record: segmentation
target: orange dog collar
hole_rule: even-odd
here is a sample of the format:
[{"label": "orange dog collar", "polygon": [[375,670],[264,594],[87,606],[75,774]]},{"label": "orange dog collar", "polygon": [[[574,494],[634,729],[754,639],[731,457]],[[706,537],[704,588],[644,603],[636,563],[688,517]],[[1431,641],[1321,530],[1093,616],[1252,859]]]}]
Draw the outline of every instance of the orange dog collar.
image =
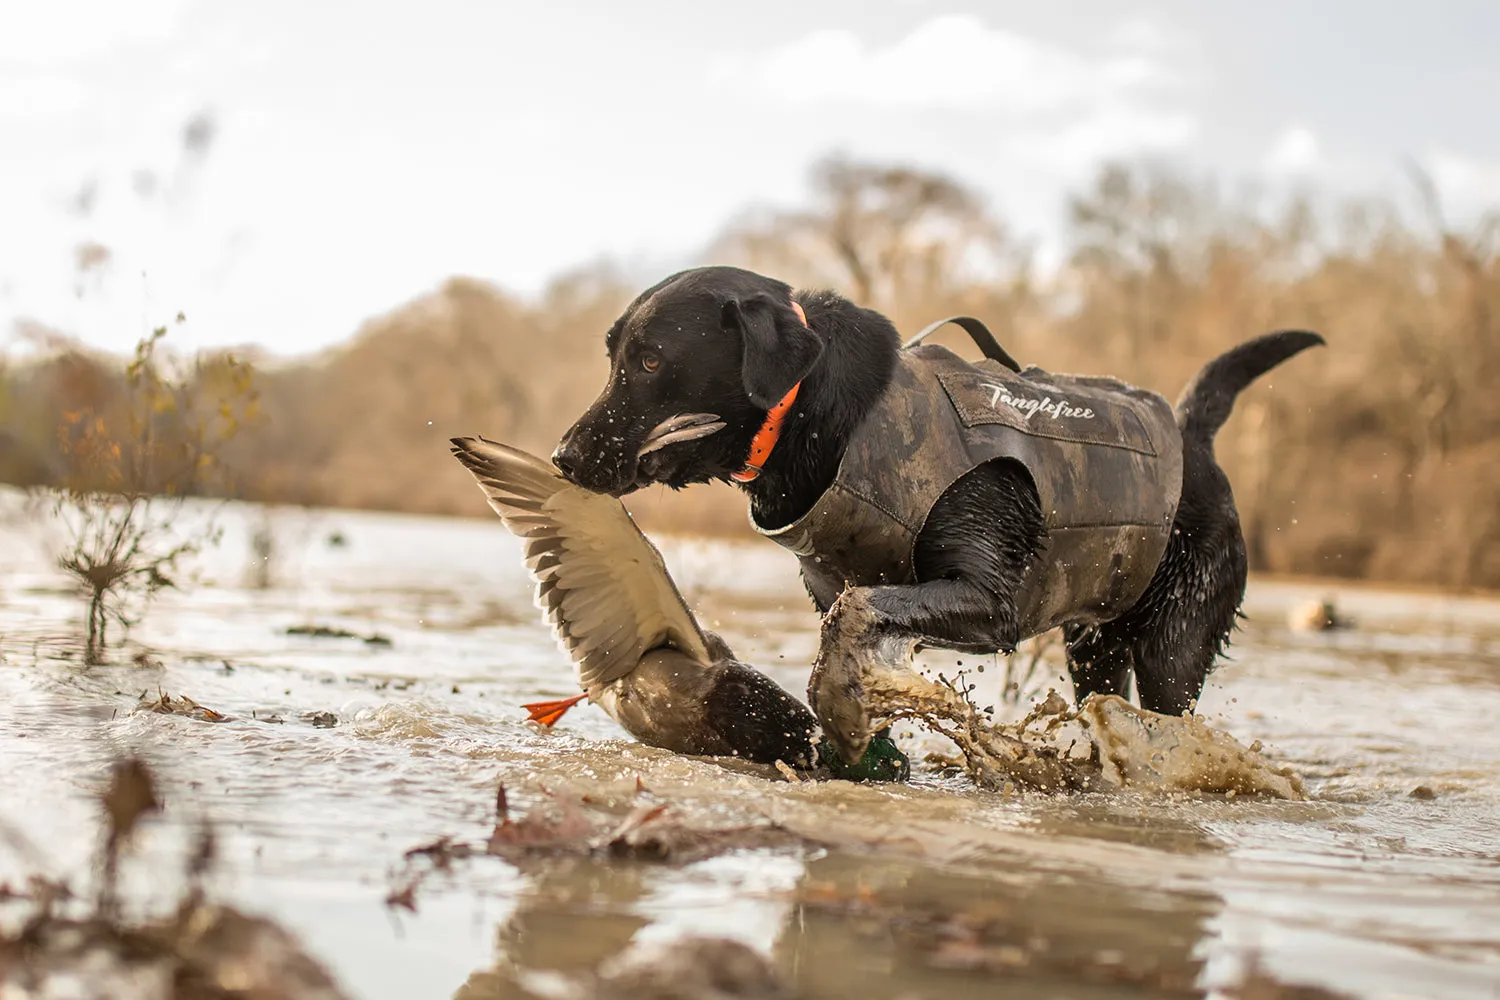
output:
[{"label": "orange dog collar", "polygon": [[[743,468],[729,477],[737,483],[746,483],[756,480],[778,441],[785,418],[798,396],[800,385],[799,380],[778,403],[769,410],[761,427],[753,438],[749,454]],[[808,325],[804,310],[794,299],[791,305],[804,326]]]}]

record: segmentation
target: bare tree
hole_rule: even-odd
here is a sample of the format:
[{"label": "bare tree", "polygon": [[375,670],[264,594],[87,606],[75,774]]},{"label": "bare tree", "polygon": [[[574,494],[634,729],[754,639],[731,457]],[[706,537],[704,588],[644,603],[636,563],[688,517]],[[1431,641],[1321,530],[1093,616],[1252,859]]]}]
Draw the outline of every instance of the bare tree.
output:
[{"label": "bare tree", "polygon": [[908,167],[867,164],[836,157],[823,160],[813,170],[813,203],[807,210],[769,213],[740,221],[715,250],[742,259],[755,266],[843,289],[859,303],[898,314],[906,304],[948,301],[980,284],[993,287],[1025,282],[1029,266],[1029,249],[1014,243],[977,194],[949,176]]}]

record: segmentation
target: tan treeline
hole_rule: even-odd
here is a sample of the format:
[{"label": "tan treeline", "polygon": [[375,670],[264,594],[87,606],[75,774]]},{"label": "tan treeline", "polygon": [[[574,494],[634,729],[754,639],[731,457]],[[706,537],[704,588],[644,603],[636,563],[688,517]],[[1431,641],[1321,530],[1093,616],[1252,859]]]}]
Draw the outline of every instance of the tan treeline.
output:
[{"label": "tan treeline", "polygon": [[[980,316],[1020,360],[1054,370],[1113,374],[1173,397],[1202,363],[1233,343],[1276,327],[1315,328],[1330,340],[1330,349],[1303,355],[1250,388],[1219,438],[1219,454],[1234,483],[1256,570],[1455,586],[1500,588],[1500,311],[1500,220],[1450,229],[1430,188],[1415,178],[1418,211],[1402,213],[1392,204],[1285,200],[1273,209],[1156,165],[1108,166],[1069,205],[1067,263],[1042,280],[1027,247],[971,192],[950,178],[899,168],[831,160],[816,167],[814,200],[803,211],[748,213],[701,257],[704,262],[742,264],[802,286],[831,286],[887,313],[908,334],[943,314]],[[470,479],[447,454],[447,437],[479,432],[544,454],[599,390],[604,374],[603,333],[642,282],[603,265],[560,277],[536,300],[523,301],[484,281],[460,277],[365,325],[349,343],[306,361],[260,368],[258,417],[228,444],[221,459],[234,474],[236,495],[269,502],[489,516]],[[46,484],[64,475],[58,428],[84,412],[108,417],[123,391],[122,362],[59,346],[0,378],[0,480]],[[648,529],[722,534],[747,533],[744,501],[726,486],[639,495],[631,503]],[[973,355],[960,332],[938,338]],[[201,379],[217,372],[211,358],[195,369]]]}]

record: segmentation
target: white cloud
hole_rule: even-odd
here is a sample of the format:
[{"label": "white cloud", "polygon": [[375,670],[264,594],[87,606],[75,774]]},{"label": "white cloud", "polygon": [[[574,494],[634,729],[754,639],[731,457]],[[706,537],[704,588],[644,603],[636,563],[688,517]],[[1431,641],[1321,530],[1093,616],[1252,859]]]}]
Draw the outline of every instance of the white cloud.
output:
[{"label": "white cloud", "polygon": [[1264,160],[1265,169],[1274,174],[1283,175],[1307,174],[1323,164],[1323,157],[1316,135],[1308,128],[1299,125],[1288,128],[1273,142]]},{"label": "white cloud", "polygon": [[840,101],[891,108],[1001,111],[1019,115],[1043,114],[1086,106],[1170,79],[1164,67],[1140,53],[1127,53],[1096,60],[1028,36],[988,26],[972,15],[944,15],[926,22],[887,48],[868,46],[848,29],[819,30],[777,49],[754,63],[751,74],[759,89],[790,103]]},{"label": "white cloud", "polygon": [[71,114],[84,106],[88,98],[88,90],[77,78],[55,73],[35,73],[11,78],[0,77],[0,120],[15,121],[40,121]]},{"label": "white cloud", "polygon": [[0,36],[0,65],[54,66],[86,59],[121,45],[167,41],[173,35],[189,0],[46,0],[10,4]]},{"label": "white cloud", "polygon": [[1500,162],[1488,161],[1463,155],[1447,149],[1435,149],[1423,157],[1423,167],[1427,170],[1443,201],[1445,211],[1456,219],[1488,212],[1500,211]]},{"label": "white cloud", "polygon": [[725,87],[749,79],[756,99],[769,96],[791,107],[836,104],[856,113],[902,115],[906,126],[920,123],[924,114],[971,116],[976,141],[1027,173],[1075,179],[1090,172],[1103,159],[1179,148],[1198,135],[1194,116],[1163,99],[1180,79],[1175,70],[1152,53],[1169,44],[1165,36],[1138,25],[1112,39],[1106,55],[1094,56],[983,22],[972,15],[942,15],[925,22],[887,46],[868,44],[851,30],[817,30],[744,65],[726,68],[716,82]]},{"label": "white cloud", "polygon": [[1154,19],[1139,16],[1130,18],[1120,23],[1110,34],[1110,42],[1118,48],[1139,52],[1163,53],[1180,47],[1182,41],[1179,36]]},{"label": "white cloud", "polygon": [[[1409,174],[1402,168],[1403,158],[1366,156],[1338,148],[1326,149],[1315,132],[1304,126],[1287,127],[1271,144],[1261,164],[1273,190],[1317,191],[1327,202],[1364,198],[1392,199],[1414,213],[1413,218],[1422,218],[1419,195]],[[1441,147],[1432,148],[1415,158],[1415,164],[1427,175],[1436,189],[1445,220],[1460,228],[1488,213],[1500,212],[1500,161],[1471,156]]]},{"label": "white cloud", "polygon": [[1061,128],[1020,134],[1007,143],[1013,155],[1059,170],[1065,179],[1075,179],[1092,170],[1102,161],[1126,154],[1159,153],[1181,148],[1197,135],[1197,122],[1193,116],[1184,112],[1152,111],[1124,106],[1103,108]]}]

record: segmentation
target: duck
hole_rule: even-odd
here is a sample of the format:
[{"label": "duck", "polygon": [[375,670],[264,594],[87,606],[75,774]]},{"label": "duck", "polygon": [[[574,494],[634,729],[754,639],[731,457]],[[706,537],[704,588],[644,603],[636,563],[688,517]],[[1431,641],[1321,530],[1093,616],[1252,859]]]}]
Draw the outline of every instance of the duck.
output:
[{"label": "duck", "polygon": [[738,758],[760,764],[782,764],[797,771],[822,771],[849,780],[906,780],[911,772],[907,758],[884,731],[854,765],[846,764],[823,736],[811,710],[754,667],[739,660],[722,637],[701,627],[672,579],[658,548],[642,533],[618,497],[590,492],[567,481],[551,464],[520,449],[478,436],[450,438],[452,453],[471,474],[506,528],[524,541],[524,561],[535,584],[535,598],[561,650],[574,662],[581,695],[524,705],[531,719],[550,729],[571,707],[585,700],[599,707],[638,742],[682,755]]}]

